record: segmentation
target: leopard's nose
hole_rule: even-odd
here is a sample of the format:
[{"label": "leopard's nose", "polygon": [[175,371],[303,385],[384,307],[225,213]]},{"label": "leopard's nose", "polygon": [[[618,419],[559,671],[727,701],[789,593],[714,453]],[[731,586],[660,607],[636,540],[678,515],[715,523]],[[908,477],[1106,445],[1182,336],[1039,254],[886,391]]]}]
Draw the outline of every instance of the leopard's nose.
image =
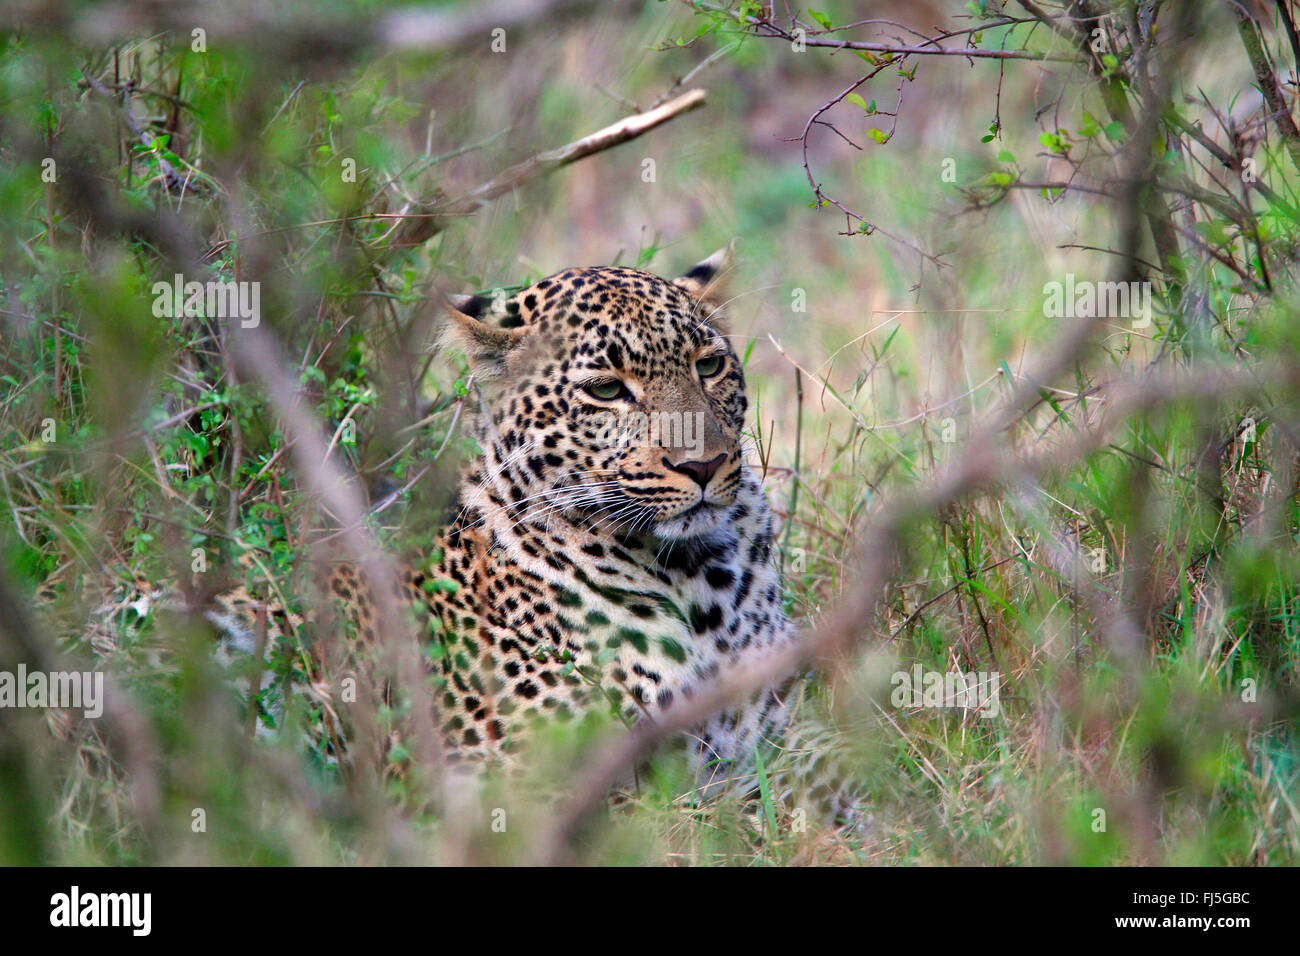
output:
[{"label": "leopard's nose", "polygon": [[669,469],[688,475],[699,485],[702,490],[706,488],[709,482],[726,460],[726,453],[720,453],[709,461],[692,460],[675,463],[670,462],[665,458],[664,463]]}]

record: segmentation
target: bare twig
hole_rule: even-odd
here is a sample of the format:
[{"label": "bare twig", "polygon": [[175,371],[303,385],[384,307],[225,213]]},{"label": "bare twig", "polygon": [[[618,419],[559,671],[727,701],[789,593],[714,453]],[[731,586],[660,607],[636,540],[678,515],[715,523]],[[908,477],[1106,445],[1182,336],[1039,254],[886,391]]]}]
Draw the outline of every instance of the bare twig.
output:
[{"label": "bare twig", "polygon": [[406,223],[395,239],[397,245],[417,244],[435,235],[442,227],[440,216],[463,216],[477,211],[493,199],[519,188],[534,179],[584,158],[634,139],[678,116],[698,108],[704,104],[706,97],[704,89],[694,89],[657,108],[631,116],[559,148],[537,154],[513,166],[463,197],[437,209],[434,218],[414,219]]}]

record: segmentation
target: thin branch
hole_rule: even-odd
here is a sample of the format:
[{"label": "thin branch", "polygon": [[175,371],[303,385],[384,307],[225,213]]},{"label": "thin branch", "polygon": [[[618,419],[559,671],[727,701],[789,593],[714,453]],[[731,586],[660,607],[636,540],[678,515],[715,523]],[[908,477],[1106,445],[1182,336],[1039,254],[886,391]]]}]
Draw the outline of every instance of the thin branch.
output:
[{"label": "thin branch", "polygon": [[1241,3],[1229,0],[1228,5],[1236,18],[1241,41],[1249,59],[1258,85],[1277,128],[1297,170],[1300,170],[1300,132],[1283,97],[1256,22]]},{"label": "thin branch", "polygon": [[[881,53],[903,57],[915,55],[928,56],[955,56],[980,59],[1011,59],[1043,61],[1079,62],[1079,57],[1063,54],[1041,53],[1025,50],[987,50],[972,46],[953,48],[939,45],[941,40],[973,32],[967,29],[945,33],[923,45],[826,39],[813,34],[796,37],[793,31],[784,29],[769,21],[751,15],[738,18],[747,25],[770,32],[751,34],[760,38],[780,39],[792,42],[797,40],[805,46],[835,49],[847,49],[872,53]],[[696,0],[685,0],[693,8],[714,13],[731,12],[722,7]],[[975,29],[984,29],[1024,22],[1018,19],[1008,19]]]},{"label": "thin branch", "polygon": [[635,139],[678,116],[704,106],[706,91],[696,88],[657,108],[631,116],[559,148],[535,155],[511,167],[466,195],[436,210],[432,218],[422,218],[409,220],[394,239],[398,246],[417,244],[426,240],[441,230],[443,224],[438,220],[443,216],[462,216],[476,212],[493,199],[512,191],[541,176],[587,157]]}]

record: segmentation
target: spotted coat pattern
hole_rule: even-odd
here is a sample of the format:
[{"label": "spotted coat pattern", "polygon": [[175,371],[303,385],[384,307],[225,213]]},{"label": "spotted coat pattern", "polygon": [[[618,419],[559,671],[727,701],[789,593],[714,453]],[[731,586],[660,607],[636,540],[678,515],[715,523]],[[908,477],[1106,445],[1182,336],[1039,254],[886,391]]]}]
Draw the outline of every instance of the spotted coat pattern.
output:
[{"label": "spotted coat pattern", "polygon": [[[717,293],[724,256],[719,254],[672,282],[632,268],[568,268],[504,300],[462,296],[451,307],[451,340],[467,352],[475,382],[469,428],[483,450],[462,475],[456,517],[437,539],[429,566],[410,572],[400,592],[431,624],[416,630],[441,645],[431,657],[441,679],[439,713],[450,756],[457,761],[514,760],[533,720],[568,720],[593,707],[610,708],[628,722],[646,719],[710,686],[725,669],[771,651],[791,639],[774,558],[773,518],[757,477],[742,457],[742,428],[747,406],[742,365],[729,343]],[[770,688],[689,733],[687,742],[701,787],[713,791],[744,776],[755,746],[778,729],[784,714],[777,690]],[[331,584],[364,637],[374,639],[377,615],[357,570],[341,566]]]}]

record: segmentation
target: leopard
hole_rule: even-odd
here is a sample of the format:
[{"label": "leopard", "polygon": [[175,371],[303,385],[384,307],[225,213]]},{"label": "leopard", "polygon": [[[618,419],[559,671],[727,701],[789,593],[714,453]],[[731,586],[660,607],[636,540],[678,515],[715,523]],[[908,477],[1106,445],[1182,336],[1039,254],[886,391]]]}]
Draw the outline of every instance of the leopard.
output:
[{"label": "leopard", "polygon": [[[452,518],[432,542],[431,559],[404,571],[395,593],[417,620],[415,631],[439,645],[430,660],[440,689],[435,703],[448,762],[472,766],[515,763],[537,723],[574,720],[595,707],[634,725],[704,693],[732,669],[777,653],[795,638],[783,601],[774,514],[746,450],[747,390],[742,362],[732,346],[724,292],[730,245],[671,280],[632,267],[604,266],[566,268],[514,293],[448,297],[444,343],[464,352],[475,397],[463,428],[481,451],[461,471]],[[752,788],[755,753],[779,736],[785,719],[785,689],[774,682],[689,730],[682,741],[701,798]],[[356,565],[342,564],[330,577],[329,588],[364,643],[382,640],[378,597]]]},{"label": "leopard", "polygon": [[[445,522],[416,557],[396,566],[382,589],[363,563],[340,559],[315,568],[307,586],[334,607],[329,622],[279,595],[254,594],[242,586],[208,595],[199,613],[220,635],[223,655],[264,653],[277,642],[297,643],[301,631],[348,632],[353,651],[330,655],[327,640],[316,640],[311,660],[312,679],[290,687],[243,687],[254,706],[279,708],[264,725],[279,726],[288,696],[305,697],[319,714],[318,732],[334,757],[347,758],[349,730],[336,685],[369,652],[405,642],[419,647],[433,689],[432,716],[446,762],[464,775],[522,766],[537,727],[602,714],[634,727],[708,692],[731,672],[789,649],[797,634],[785,610],[776,524],[745,432],[749,403],[743,364],[733,346],[726,288],[734,242],[672,279],[622,266],[569,267],[513,292],[442,297],[446,320],[439,348],[465,355],[462,428],[476,450],[462,466]],[[680,735],[695,796],[706,802],[727,794],[753,796],[760,751],[777,746],[788,729],[791,676],[764,685]],[[195,614],[193,595],[129,586],[106,605],[88,636],[93,647],[110,648],[127,607],[138,620],[165,606]]]}]

